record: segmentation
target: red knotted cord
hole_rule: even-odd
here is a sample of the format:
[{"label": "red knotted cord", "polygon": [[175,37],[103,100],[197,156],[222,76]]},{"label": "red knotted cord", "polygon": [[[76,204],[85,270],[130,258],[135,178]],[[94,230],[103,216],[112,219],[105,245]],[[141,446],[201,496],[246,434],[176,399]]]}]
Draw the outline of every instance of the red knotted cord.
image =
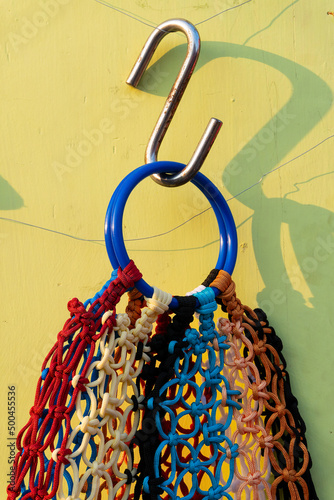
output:
[{"label": "red knotted cord", "polygon": [[[21,487],[25,478],[29,473],[29,484],[30,492],[23,495],[21,500],[47,500],[53,498],[58,489],[60,467],[67,461],[66,456],[72,451],[65,448],[70,431],[70,414],[74,407],[78,392],[82,391],[86,373],[90,365],[94,352],[96,342],[103,334],[107,328],[115,326],[116,306],[124,292],[133,286],[142,276],[132,260],[123,271],[119,269],[117,278],[111,282],[107,290],[86,310],[83,304],[76,298],[68,302],[68,310],[72,314],[57,337],[57,341],[48,354],[42,366],[42,371],[47,370],[46,375],[40,377],[37,386],[34,403],[30,411],[30,419],[18,434],[17,441],[18,452],[15,459],[14,468],[16,472],[14,485],[10,484],[7,489],[7,500],[13,500],[21,494]],[[46,469],[44,451],[50,448],[51,454],[55,449],[55,440],[62,425],[66,426],[61,446],[57,451],[57,462],[52,456]],[[79,382],[75,386],[69,404],[68,398],[72,383],[72,379],[86,350],[88,355],[80,374]],[[102,314],[109,310],[114,312],[101,327],[101,320]],[[34,486],[38,472],[38,487]],[[42,424],[39,428],[39,418],[43,418]],[[52,491],[47,490],[53,481]],[[47,427],[51,421],[51,428],[47,432]],[[71,343],[68,347],[68,339]]]}]

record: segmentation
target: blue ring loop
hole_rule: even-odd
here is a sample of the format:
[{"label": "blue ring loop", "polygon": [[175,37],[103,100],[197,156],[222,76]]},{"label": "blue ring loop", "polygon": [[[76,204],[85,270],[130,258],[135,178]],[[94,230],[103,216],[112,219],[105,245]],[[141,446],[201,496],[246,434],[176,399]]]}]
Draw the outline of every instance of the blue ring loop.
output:
[{"label": "blue ring loop", "polygon": [[[123,188],[121,187],[129,181],[125,177],[117,187],[109,203],[106,214],[105,223],[105,239],[108,255],[113,268],[117,269],[120,265],[114,250],[113,237],[111,230],[111,225],[113,209],[116,200],[118,195],[119,190]],[[226,259],[227,249],[227,237],[225,225],[224,223],[221,228],[220,249],[220,259],[218,263],[219,268],[223,268]],[[209,190],[206,194],[207,199],[209,200],[211,204],[214,209],[219,210],[217,217],[219,219],[220,207],[216,202],[214,196],[213,197]],[[196,182],[196,178],[194,182],[197,186]]]},{"label": "blue ring loop", "polygon": [[[106,215],[105,224],[105,239],[108,255],[113,268],[116,269],[120,266],[119,262],[115,253],[113,241],[115,240],[113,237],[111,229],[112,219],[112,215],[117,197],[119,191],[128,183],[128,179],[126,176],[117,187],[109,203]],[[217,268],[223,268],[226,259],[227,251],[227,235],[224,220],[220,227],[220,249],[219,258],[217,264]],[[221,221],[221,207],[216,202],[215,198],[212,194],[209,189],[205,193],[200,185],[198,188],[205,194],[216,214],[217,219]],[[172,299],[170,306],[171,309],[177,309],[178,304],[176,299]],[[217,296],[220,291],[213,287]],[[232,217],[232,223],[235,229],[234,221]],[[197,186],[198,184],[195,178],[194,182]],[[173,163],[176,165],[183,165],[181,164]],[[236,228],[235,230],[235,236],[236,234]],[[152,293],[153,295],[153,288]]]},{"label": "blue ring loop", "polygon": [[[107,250],[111,263],[114,268],[120,267],[123,268],[127,266],[130,260],[125,248],[122,227],[124,209],[128,198],[132,191],[140,181],[154,173],[160,173],[165,172],[172,173],[177,172],[184,168],[184,164],[174,162],[162,161],[144,165],[136,169],[121,181],[114,193],[110,201],[107,211],[105,223],[105,238]],[[191,182],[199,188],[208,199],[216,215],[220,234],[220,250],[217,263],[215,268],[224,269],[230,274],[232,274],[235,264],[237,252],[237,236],[236,229],[233,217],[227,204],[221,193],[214,184],[201,173],[197,173]],[[153,293],[153,288],[141,278],[136,284],[136,288],[147,297],[152,297]],[[170,305],[171,309],[178,306],[176,299],[173,299]],[[218,289],[214,288],[216,296],[220,293]]]},{"label": "blue ring loop", "polygon": [[[113,238],[111,227],[113,208],[118,195],[119,190],[128,183],[128,179],[126,176],[117,187],[109,203],[106,214],[105,223],[105,239],[108,255],[113,268],[116,269],[120,266],[114,249]],[[227,250],[227,237],[225,224],[221,224],[220,231],[221,236],[220,241],[220,258],[217,264],[222,269],[226,260]],[[221,207],[216,202],[214,197],[208,189],[206,195],[216,213],[217,218],[221,219],[220,215]],[[172,165],[179,165],[181,169],[182,164],[174,163]],[[194,182],[197,186],[198,184],[195,178]],[[232,218],[232,222],[234,226],[234,222]],[[216,210],[219,210],[218,214]]]}]

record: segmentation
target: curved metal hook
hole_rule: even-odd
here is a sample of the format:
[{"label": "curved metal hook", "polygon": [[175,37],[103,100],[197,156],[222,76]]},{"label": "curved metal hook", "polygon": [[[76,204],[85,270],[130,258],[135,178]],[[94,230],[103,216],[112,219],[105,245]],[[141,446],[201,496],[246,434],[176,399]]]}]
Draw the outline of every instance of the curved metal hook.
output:
[{"label": "curved metal hook", "polygon": [[[174,19],[163,22],[155,29],[148,39],[126,82],[136,88],[155,51],[161,40],[170,32],[181,31],[187,36],[188,44],[187,55],[179,73],[166,101],[162,112],[155,126],[147,146],[145,156],[145,162],[149,163],[157,161],[157,154],[162,141],[196,65],[200,49],[200,38],[198,32],[194,26],[186,20],[180,19]],[[183,185],[194,177],[201,167],[222,125],[221,121],[212,117],[191,159],[185,168],[180,172],[176,174],[153,174],[151,177],[158,183],[165,186],[172,187]]]}]

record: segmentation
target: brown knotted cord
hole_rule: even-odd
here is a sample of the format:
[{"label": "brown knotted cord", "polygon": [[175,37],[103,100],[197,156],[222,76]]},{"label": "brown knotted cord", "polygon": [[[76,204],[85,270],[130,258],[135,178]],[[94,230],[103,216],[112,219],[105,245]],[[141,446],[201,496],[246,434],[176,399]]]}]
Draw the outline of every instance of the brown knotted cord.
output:
[{"label": "brown knotted cord", "polygon": [[[310,474],[310,459],[303,434],[304,430],[296,425],[293,415],[287,406],[285,388],[288,375],[277,351],[270,341],[270,335],[277,336],[266,320],[258,317],[257,313],[248,307],[243,305],[236,295],[235,284],[228,273],[221,270],[210,286],[220,289],[222,293],[218,296],[229,315],[230,321],[235,323],[239,320],[253,346],[253,361],[265,375],[266,387],[261,391],[268,396],[263,399],[266,410],[265,431],[273,436],[272,447],[269,451],[269,458],[274,471],[275,478],[271,487],[271,493],[274,499],[279,491],[287,492],[287,486],[292,500],[312,500],[317,498]],[[296,405],[295,399],[290,393],[290,400],[293,400],[295,412],[301,421]],[[233,328],[232,335],[238,334],[238,329]],[[300,488],[296,487],[298,481]],[[258,337],[261,331],[261,338]]]},{"label": "brown knotted cord", "polygon": [[135,288],[128,292],[128,304],[126,308],[126,312],[129,317],[131,322],[130,324],[130,328],[134,328],[137,319],[141,316],[141,312],[142,308],[146,306],[146,302],[142,293]]},{"label": "brown knotted cord", "polygon": [[225,306],[228,313],[233,321],[241,320],[244,312],[244,308],[240,300],[236,296],[235,288],[235,284],[232,280],[231,276],[226,272],[221,270],[215,279],[210,286],[214,287],[223,292],[217,297],[222,300],[222,301]]}]

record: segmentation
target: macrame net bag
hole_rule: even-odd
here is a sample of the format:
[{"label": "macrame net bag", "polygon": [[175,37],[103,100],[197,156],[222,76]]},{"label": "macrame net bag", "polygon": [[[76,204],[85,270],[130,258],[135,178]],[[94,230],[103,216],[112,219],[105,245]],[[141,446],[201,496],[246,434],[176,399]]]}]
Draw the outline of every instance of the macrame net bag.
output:
[{"label": "macrame net bag", "polygon": [[[166,316],[172,296],[154,287],[153,298],[145,298],[133,287],[141,275],[132,261],[124,270],[114,271],[111,280],[92,298],[83,303],[75,298],[67,304],[71,316],[57,336],[57,341],[47,356],[41,368],[41,375],[37,385],[34,404],[30,411],[30,418],[18,435],[17,444],[18,451],[15,462],[15,482],[7,488],[7,499],[33,500],[48,499],[127,499],[134,487],[138,465],[135,461],[136,447],[132,442],[137,430],[143,408],[143,397],[140,393],[139,376],[146,362],[150,361],[148,340],[155,327],[157,335],[164,320],[156,323],[157,319]],[[175,329],[183,335],[193,318],[194,304],[186,316],[182,307],[174,316]],[[128,289],[128,302],[125,313],[116,312],[116,305]]]},{"label": "macrame net bag", "polygon": [[[236,461],[235,486],[237,498],[241,498],[242,491],[251,489],[254,493],[264,483],[265,471],[264,465],[270,461],[272,475],[269,493],[266,487],[267,498],[282,498],[318,500],[310,473],[311,463],[305,435],[306,427],[297,407],[297,400],[292,394],[289,376],[282,350],[283,346],[281,340],[269,324],[266,314],[260,309],[253,310],[241,304],[235,293],[235,285],[228,273],[220,270],[216,283],[223,292],[220,297],[223,309],[228,313],[228,319],[219,319],[218,324],[218,331],[226,337],[231,348],[226,363],[230,383],[239,376],[244,382],[242,410],[234,415],[237,425],[233,440],[239,443],[239,455]],[[259,453],[260,449],[264,460],[262,467]],[[250,495],[246,491],[246,498]]]},{"label": "macrame net bag", "polygon": [[[281,342],[262,311],[243,306],[235,294],[235,286],[227,272],[214,270],[201,287],[188,297],[177,297],[180,306],[174,315],[167,309],[172,297],[156,289],[152,299],[146,299],[134,288],[128,293],[129,299],[125,313],[116,313],[116,306],[125,291],[133,287],[141,275],[132,262],[127,270],[121,271],[92,299],[83,304],[74,298],[68,305],[71,316],[58,336],[57,342],[44,362],[29,420],[17,437],[16,484],[8,487],[8,499],[130,499],[244,499],[317,499],[310,473],[311,462],[305,437],[305,425],[298,411],[297,400],[292,394]],[[215,326],[214,315],[217,305],[212,289],[204,286],[210,283],[222,292],[219,298],[224,313]],[[199,323],[197,329],[192,321],[195,312]]]},{"label": "macrame net bag", "polygon": [[156,318],[168,309],[171,296],[162,292],[147,301],[147,306],[140,308],[144,303],[137,293],[130,292],[127,313],[116,314],[116,306],[125,291],[132,288],[141,275],[132,261],[123,271],[119,269],[115,278],[106,284],[100,293],[84,305],[77,299],[73,299],[67,304],[71,316],[57,336],[57,341],[45,359],[37,386],[34,404],[30,411],[29,421],[18,434],[17,443],[18,451],[15,462],[15,482],[7,488],[8,499],[37,500],[56,498],[99,498],[102,486],[107,487],[109,498],[124,498],[136,472],[128,445],[137,428],[141,401],[135,381],[148,357],[146,344]]},{"label": "macrame net bag", "polygon": [[235,286],[227,272],[215,270],[211,276],[219,274],[211,285],[222,291],[218,301],[222,304],[224,316],[218,319],[216,329],[212,317],[217,304],[210,292],[197,291],[195,295],[202,305],[196,310],[199,317],[199,328],[190,328],[184,332],[183,338],[169,336],[173,333],[167,320],[163,323],[160,333],[150,340],[150,362],[146,364],[140,377],[143,395],[144,415],[134,441],[139,447],[141,456],[134,498],[153,499],[260,499],[318,499],[310,474],[311,461],[305,436],[305,425],[298,410],[296,398],[292,394],[285,360],[282,354],[282,342],[269,324],[265,313],[259,309],[253,310],[241,304],[235,293]]}]

